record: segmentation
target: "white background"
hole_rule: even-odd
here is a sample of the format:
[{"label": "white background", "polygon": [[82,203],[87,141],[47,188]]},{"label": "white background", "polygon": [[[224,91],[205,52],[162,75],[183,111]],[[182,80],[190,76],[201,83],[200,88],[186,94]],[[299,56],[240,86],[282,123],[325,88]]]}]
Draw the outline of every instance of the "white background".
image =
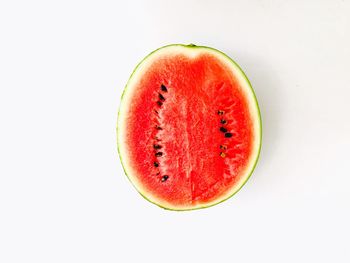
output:
[{"label": "white background", "polygon": [[[203,262],[350,262],[350,204],[350,102],[350,1],[249,1],[84,1],[71,0],[67,1],[0,1],[0,262]],[[119,100],[124,86],[135,65],[152,50],[169,43],[192,43],[211,46],[224,51],[241,65],[253,84],[261,107],[263,122],[263,146],[260,161],[251,179],[235,197],[215,207],[191,212],[169,212],[156,207],[137,194],[123,173],[117,154],[115,129]]]}]

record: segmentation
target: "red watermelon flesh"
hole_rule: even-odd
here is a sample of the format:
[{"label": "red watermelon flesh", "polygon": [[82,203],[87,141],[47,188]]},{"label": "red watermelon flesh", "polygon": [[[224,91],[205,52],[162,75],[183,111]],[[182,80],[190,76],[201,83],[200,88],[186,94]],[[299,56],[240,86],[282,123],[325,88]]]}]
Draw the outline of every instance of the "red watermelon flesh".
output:
[{"label": "red watermelon flesh", "polygon": [[148,56],[136,69],[127,85],[123,96],[118,123],[118,137],[119,149],[125,171],[139,192],[149,200],[165,208],[179,210],[185,210],[206,207],[224,200],[240,189],[251,173],[256,163],[260,148],[261,134],[260,115],[254,94],[245,76],[235,63],[223,54],[213,49],[193,46],[172,45],[161,49]]}]

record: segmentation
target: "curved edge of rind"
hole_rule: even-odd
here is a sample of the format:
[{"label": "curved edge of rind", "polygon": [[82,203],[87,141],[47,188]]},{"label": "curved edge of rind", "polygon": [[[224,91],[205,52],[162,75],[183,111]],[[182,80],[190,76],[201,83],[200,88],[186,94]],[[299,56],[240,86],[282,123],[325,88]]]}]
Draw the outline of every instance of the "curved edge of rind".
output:
[{"label": "curved edge of rind", "polygon": [[[211,47],[205,46],[198,46],[192,43],[188,45],[182,44],[171,44],[163,46],[155,50],[150,53],[140,61],[134,69],[127,82],[122,93],[118,109],[118,113],[116,129],[117,135],[117,149],[120,160],[125,174],[128,179],[139,194],[145,199],[151,203],[156,205],[161,208],[171,211],[179,211],[177,212],[197,210],[211,207],[219,204],[229,199],[239,192],[247,182],[253,173],[257,165],[260,156],[262,145],[262,122],[261,113],[256,94],[248,78],[240,66],[230,57],[221,51],[217,49]],[[190,208],[180,209],[167,207],[153,201],[146,197],[142,192],[137,189],[135,185],[127,173],[125,167],[120,150],[119,145],[120,145],[118,133],[118,129],[120,116],[120,112],[124,95],[127,89],[128,85],[134,74],[143,62],[150,56],[154,53],[164,48],[170,47],[172,46],[180,46],[188,48],[201,48],[208,49],[212,51],[216,52],[222,55],[237,67],[247,82],[251,90],[256,106],[258,114],[259,122],[259,127],[260,131],[259,136],[259,146],[258,150],[254,164],[251,169],[248,176],[246,176],[245,180],[238,189],[237,189],[227,197],[215,203],[212,203],[208,205],[199,206],[194,208]]]}]

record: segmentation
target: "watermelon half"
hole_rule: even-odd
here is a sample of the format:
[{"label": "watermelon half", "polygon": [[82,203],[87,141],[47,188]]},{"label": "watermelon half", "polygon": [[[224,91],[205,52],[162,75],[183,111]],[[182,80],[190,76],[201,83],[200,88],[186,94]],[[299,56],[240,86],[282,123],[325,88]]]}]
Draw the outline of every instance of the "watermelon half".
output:
[{"label": "watermelon half", "polygon": [[119,111],[117,131],[119,155],[125,172],[134,186],[141,195],[151,202],[166,209],[177,210],[188,210],[208,207],[224,201],[236,193],[249,178],[257,162],[261,146],[261,121],[258,103],[250,83],[240,67],[224,53],[209,47],[175,44],[157,49],[140,62],[132,74],[124,90]]}]

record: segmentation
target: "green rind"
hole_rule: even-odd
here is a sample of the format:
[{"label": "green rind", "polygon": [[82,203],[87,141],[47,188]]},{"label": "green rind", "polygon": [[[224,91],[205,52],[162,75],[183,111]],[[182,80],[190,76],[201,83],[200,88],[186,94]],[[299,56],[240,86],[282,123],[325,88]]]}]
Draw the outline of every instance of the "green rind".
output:
[{"label": "green rind", "polygon": [[[182,44],[172,44],[161,47],[157,49],[150,53],[138,63],[128,80],[128,81],[124,89],[121,97],[120,104],[118,112],[117,125],[116,132],[117,130],[117,147],[118,153],[124,172],[128,179],[136,190],[143,198],[152,203],[163,209],[171,211],[189,211],[202,209],[211,207],[219,204],[231,198],[242,189],[251,176],[255,169],[259,159],[262,145],[262,121],[261,114],[257,98],[253,88],[248,78],[244,72],[238,64],[231,58],[224,53],[217,49],[205,46],[198,46],[192,43],[188,45]],[[260,142],[255,162],[249,174],[245,180],[239,188],[226,198],[215,203],[209,205],[205,205],[193,208],[183,209],[176,209],[163,206],[149,199],[142,193],[137,189],[133,182],[130,178],[126,171],[120,151],[119,146],[120,145],[118,133],[119,133],[118,129],[118,125],[120,116],[121,102],[127,89],[128,85],[134,74],[140,65],[151,55],[161,49],[166,48],[171,46],[180,46],[188,48],[202,48],[211,50],[217,52],[224,56],[236,66],[242,74],[248,83],[253,95],[256,105],[258,112],[260,134],[259,142]]]}]

